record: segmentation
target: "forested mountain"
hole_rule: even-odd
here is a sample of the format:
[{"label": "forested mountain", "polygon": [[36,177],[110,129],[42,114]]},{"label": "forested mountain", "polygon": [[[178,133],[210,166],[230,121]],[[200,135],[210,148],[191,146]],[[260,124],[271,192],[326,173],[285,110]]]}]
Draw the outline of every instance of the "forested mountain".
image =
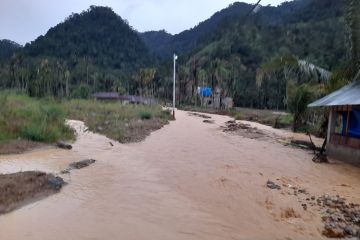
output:
[{"label": "forested mountain", "polygon": [[[202,46],[205,42],[209,42],[220,35],[216,31],[218,28],[227,30],[228,26],[236,22],[244,22],[254,5],[238,2],[236,2],[228,7],[216,13],[210,18],[200,23],[193,28],[172,36],[164,31],[153,31],[142,33],[141,35],[143,39],[152,52],[156,53],[159,57],[169,57],[173,52],[177,52],[187,54],[196,47]],[[267,6],[261,6],[256,9],[255,20],[258,25],[263,26],[276,26],[293,23],[316,21],[322,21],[329,18],[343,16],[345,1],[323,0],[314,1],[312,0],[296,0],[291,2],[286,2],[277,7]]]},{"label": "forested mountain", "polygon": [[26,91],[32,96],[42,96],[53,95],[59,97],[85,97],[95,91],[129,91],[136,87],[131,76],[139,72],[141,68],[149,67],[154,63],[147,47],[136,31],[131,28],[127,23],[110,8],[93,6],[79,14],[73,14],[67,18],[63,22],[52,28],[43,36],[38,37],[35,41],[26,44],[24,48],[13,56],[7,65],[0,66],[0,88],[17,88]]},{"label": "forested mountain", "polygon": [[89,9],[79,14],[71,14],[65,21],[50,29],[45,36],[41,36],[34,41],[25,45],[23,53],[28,56],[34,57],[43,56],[49,56],[69,60],[76,60],[80,58],[87,58],[91,62],[96,65],[109,68],[114,68],[125,71],[134,70],[149,63],[149,58],[148,49],[136,33],[121,17],[117,15],[110,8],[93,6]]},{"label": "forested mountain", "polygon": [[188,53],[196,47],[198,43],[204,40],[217,28],[223,23],[227,20],[234,20],[248,13],[251,9],[252,5],[244,3],[237,2],[232,4],[227,8],[220,11],[216,13],[210,18],[200,23],[192,29],[187,30],[175,35],[171,35],[163,31],[153,31],[142,33],[141,35],[145,42],[152,52],[163,58],[171,56],[175,52]]},{"label": "forested mountain", "polygon": [[172,54],[170,49],[169,48],[170,42],[174,36],[163,30],[160,31],[150,31],[142,33],[139,34],[142,39],[152,53],[154,53],[158,56],[164,56],[166,52],[167,55]]},{"label": "forested mountain", "polygon": [[6,39],[2,39],[4,40],[0,40],[0,60],[4,60],[8,59],[18,50],[22,47],[22,46],[17,43],[14,42]]}]

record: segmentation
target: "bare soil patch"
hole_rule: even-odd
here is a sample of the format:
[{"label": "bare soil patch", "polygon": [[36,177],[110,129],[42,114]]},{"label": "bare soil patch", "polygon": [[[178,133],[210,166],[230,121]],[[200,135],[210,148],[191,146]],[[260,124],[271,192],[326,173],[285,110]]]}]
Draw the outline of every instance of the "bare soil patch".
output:
[{"label": "bare soil patch", "polygon": [[281,216],[281,217],[286,219],[295,218],[301,218],[301,215],[298,213],[292,208],[286,208],[286,209],[282,211]]},{"label": "bare soil patch", "polygon": [[189,114],[188,112],[189,116],[194,116],[199,117],[205,119],[210,119],[213,117],[203,114],[201,114],[193,112],[189,112]]},{"label": "bare soil patch", "polygon": [[270,110],[265,110],[245,108],[237,108],[234,110],[216,109],[208,108],[204,108],[189,106],[185,106],[187,107],[183,107],[183,110],[188,111],[195,111],[200,113],[204,113],[229,116],[235,118],[238,120],[242,120],[256,122],[269,126],[277,128],[282,128],[287,129],[292,127],[292,116],[284,112],[277,112]]},{"label": "bare soil patch", "polygon": [[119,142],[124,143],[129,143],[140,142],[146,139],[151,133],[152,132],[161,129],[165,124],[166,126],[167,122],[164,122],[162,119],[158,118],[152,118],[154,119],[143,120],[139,119],[130,121],[131,122],[126,125],[124,132],[120,134],[121,136],[118,140]]},{"label": "bare soil patch", "polygon": [[18,154],[35,149],[41,147],[46,146],[46,145],[42,143],[24,140],[16,140],[12,141],[0,143],[0,154],[4,154],[2,155],[9,154]]},{"label": "bare soil patch", "polygon": [[33,201],[47,197],[60,191],[60,190],[65,183],[60,177],[55,177],[54,175],[41,172],[32,171],[30,172],[24,172],[9,174],[0,175],[0,214],[7,213],[16,209]]},{"label": "bare soil patch", "polygon": [[232,133],[246,138],[255,139],[261,139],[270,138],[270,136],[268,136],[268,134],[261,130],[250,126],[251,125],[240,123],[235,122],[237,121],[229,121],[225,123],[225,127],[223,127],[223,132]]}]

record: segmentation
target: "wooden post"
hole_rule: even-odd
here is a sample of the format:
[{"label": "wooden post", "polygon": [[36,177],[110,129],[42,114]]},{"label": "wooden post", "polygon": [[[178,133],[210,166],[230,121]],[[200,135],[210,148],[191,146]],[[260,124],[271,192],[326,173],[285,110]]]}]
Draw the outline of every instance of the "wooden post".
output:
[{"label": "wooden post", "polygon": [[346,137],[348,137],[349,133],[350,116],[351,106],[347,106],[347,116],[346,131]]},{"label": "wooden post", "polygon": [[331,108],[329,116],[328,130],[327,135],[327,143],[329,143],[331,139],[331,135],[333,134],[335,129],[335,125],[337,114],[336,110],[334,109],[336,108]]}]

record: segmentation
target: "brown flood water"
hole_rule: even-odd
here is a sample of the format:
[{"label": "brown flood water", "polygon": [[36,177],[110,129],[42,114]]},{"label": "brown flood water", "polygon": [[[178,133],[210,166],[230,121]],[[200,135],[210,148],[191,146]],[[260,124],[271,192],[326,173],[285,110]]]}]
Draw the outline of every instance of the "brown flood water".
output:
[{"label": "brown flood water", "polygon": [[[350,201],[360,203],[360,169],[345,164],[337,163],[320,165],[312,163],[312,156],[309,152],[283,146],[275,141],[254,140],[225,133],[218,129],[230,118],[223,116],[212,116],[216,124],[202,123],[203,119],[178,111],[176,121],[154,133],[142,143],[123,145],[116,143],[111,147],[107,138],[90,132],[85,132],[82,122],[71,121],[71,125],[78,130],[79,136],[72,151],[48,149],[31,152],[25,154],[0,157],[0,173],[5,173],[29,170],[39,170],[56,173],[65,168],[69,163],[89,158],[98,160],[93,166],[63,176],[69,184],[58,194],[26,206],[9,214],[0,216],[0,239],[8,240],[15,239],[77,239],[81,240],[109,239],[143,240],[210,239],[321,239],[322,226],[319,212],[311,209],[304,211],[297,197],[282,191],[270,190],[265,186],[268,179],[305,188],[313,195],[318,197],[326,193],[345,196]],[[281,213],[288,208],[292,208],[302,217],[298,218],[284,218]],[[277,134],[290,135],[286,132],[263,127],[267,131],[278,131]]]}]

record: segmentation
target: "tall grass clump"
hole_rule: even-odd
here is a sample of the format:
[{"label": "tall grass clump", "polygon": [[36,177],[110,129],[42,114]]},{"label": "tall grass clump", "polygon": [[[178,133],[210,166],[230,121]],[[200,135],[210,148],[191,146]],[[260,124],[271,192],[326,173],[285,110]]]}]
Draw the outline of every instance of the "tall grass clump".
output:
[{"label": "tall grass clump", "polygon": [[49,100],[40,100],[31,98],[24,95],[19,95],[7,92],[0,92],[0,141],[7,141],[20,139],[41,142],[53,143],[61,139],[70,139],[74,137],[74,132],[65,123],[65,116],[63,112],[56,102]]}]

